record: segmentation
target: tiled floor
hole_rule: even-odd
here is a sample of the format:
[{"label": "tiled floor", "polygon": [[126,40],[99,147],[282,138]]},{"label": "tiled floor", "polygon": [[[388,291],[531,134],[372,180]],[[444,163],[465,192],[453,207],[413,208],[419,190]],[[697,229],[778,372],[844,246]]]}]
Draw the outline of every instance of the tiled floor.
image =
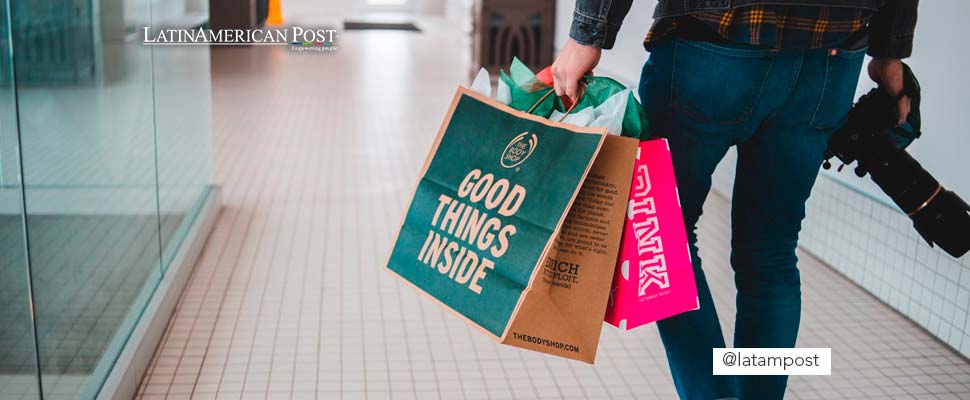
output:
[{"label": "tiled floor", "polygon": [[[155,216],[123,215],[31,215],[29,221],[32,250],[32,276],[38,345],[45,393],[48,399],[75,399],[91,382],[92,371],[103,361],[102,356],[127,316],[145,284],[160,274],[158,261],[159,227]],[[0,300],[0,400],[36,399],[36,360],[33,331],[22,323],[28,318],[26,309],[20,306],[28,296],[22,269],[5,266],[23,266],[23,254],[18,252],[3,252],[0,258]],[[23,245],[22,237],[15,235],[20,229],[21,217],[2,216],[0,222],[0,248],[13,249]],[[182,222],[182,215],[162,216],[163,246],[172,238],[171,232]]]},{"label": "tiled floor", "polygon": [[[28,295],[22,268],[0,268],[0,400],[36,399],[36,352],[38,348],[46,399],[75,399],[92,383],[92,373],[104,360],[104,354],[144,287],[158,279],[158,220],[155,216],[123,215],[30,215],[30,227],[32,276],[38,347],[34,347],[34,331],[22,322],[30,318],[23,304]],[[15,243],[13,236],[23,234],[20,217],[0,216],[0,241]],[[19,266],[24,264],[22,252],[6,252],[0,255],[0,266]],[[172,232],[183,220],[182,215],[168,215],[161,218],[163,232]],[[166,245],[173,235],[164,235],[162,244]]]},{"label": "tiled floor", "polygon": [[[49,375],[90,373],[99,361],[104,350],[127,314],[129,306],[140,292],[143,282],[150,280],[146,275],[158,274],[158,226],[155,216],[118,216],[39,215],[30,217],[32,243],[38,250],[32,258],[34,291],[44,295],[36,297],[36,307],[46,318],[38,318],[37,328],[43,374]],[[13,329],[8,332],[7,327],[23,328],[14,323],[21,315],[10,315],[9,307],[0,307],[0,373],[23,373],[34,369],[33,334],[29,329]],[[24,294],[18,269],[3,269],[2,304],[17,304]],[[165,216],[162,220],[165,231],[169,232],[181,223],[182,216]],[[0,217],[0,224],[20,224],[20,218]],[[0,238],[0,246],[8,246],[7,240],[19,244],[20,238]],[[164,237],[165,245],[171,237],[170,233]]]},{"label": "tiled floor", "polygon": [[[459,35],[439,24],[425,23],[423,33],[345,32],[337,54],[296,54],[280,48],[226,48],[213,51],[214,141],[216,180],[224,186],[224,208],[138,392],[139,398],[310,399],[606,398],[675,399],[657,330],[648,326],[627,334],[605,326],[595,367],[495,344],[382,271],[382,265],[410,190],[456,85],[467,80],[467,44]],[[833,376],[792,378],[789,399],[891,398],[970,399],[970,364],[892,310],[806,254],[801,254],[804,312],[799,346],[833,348]],[[710,198],[701,230],[702,255],[725,330],[733,328],[734,292],[731,270],[727,262],[728,202],[718,197]]]}]

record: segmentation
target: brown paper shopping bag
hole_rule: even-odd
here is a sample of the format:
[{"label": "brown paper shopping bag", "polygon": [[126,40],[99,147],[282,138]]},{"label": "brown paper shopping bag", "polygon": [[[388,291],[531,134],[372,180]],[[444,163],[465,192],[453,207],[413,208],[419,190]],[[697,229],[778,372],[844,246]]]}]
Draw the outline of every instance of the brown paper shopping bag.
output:
[{"label": "brown paper shopping bag", "polygon": [[458,90],[427,159],[388,259],[387,269],[495,340],[510,345],[593,363],[595,356],[618,250],[638,140],[608,135],[603,128],[577,128],[518,111],[465,89]]}]

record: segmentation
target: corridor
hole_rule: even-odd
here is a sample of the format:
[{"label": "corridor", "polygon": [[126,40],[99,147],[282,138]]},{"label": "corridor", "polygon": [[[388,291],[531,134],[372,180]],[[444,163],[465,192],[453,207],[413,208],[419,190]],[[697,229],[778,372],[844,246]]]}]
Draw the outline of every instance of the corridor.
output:
[{"label": "corridor", "polygon": [[[469,82],[469,45],[461,30],[438,19],[421,19],[422,32],[345,31],[334,54],[298,53],[279,46],[214,48],[212,52],[213,138],[214,180],[223,190],[223,208],[138,391],[138,399],[461,399],[609,398],[672,399],[676,397],[656,328],[650,325],[625,334],[604,324],[596,365],[592,366],[492,343],[487,338],[383,271],[386,255],[409,194],[456,86]],[[790,399],[970,399],[970,363],[931,335],[807,253],[800,253],[804,307],[799,347],[832,347],[833,371],[830,377],[792,377],[789,387]],[[700,231],[701,253],[724,328],[729,333],[733,326],[734,300],[733,275],[728,263],[729,203],[717,194],[710,195]]]}]

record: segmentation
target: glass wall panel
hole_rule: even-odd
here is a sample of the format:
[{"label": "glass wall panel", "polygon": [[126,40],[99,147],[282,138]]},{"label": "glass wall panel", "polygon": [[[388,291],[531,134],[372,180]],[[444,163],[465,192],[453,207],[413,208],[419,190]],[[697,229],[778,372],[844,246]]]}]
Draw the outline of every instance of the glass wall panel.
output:
[{"label": "glass wall panel", "polygon": [[7,22],[9,13],[8,2],[3,0],[0,4],[0,400],[40,399],[35,339],[30,307],[29,272],[28,268],[20,176],[19,142],[16,119],[15,90],[10,53],[10,33]]},{"label": "glass wall panel", "polygon": [[152,20],[149,0],[32,0],[12,3],[12,26],[19,111],[28,240],[43,397],[95,397],[161,277],[159,224],[154,137],[152,48],[141,44],[138,32]]},{"label": "glass wall panel", "polygon": [[[163,256],[163,266],[167,267],[187,228],[191,223],[206,194],[210,181],[211,94],[210,75],[210,46],[154,46],[153,51],[155,88],[156,142],[158,154],[159,202]],[[154,0],[152,7],[153,27],[165,29],[194,29],[205,23],[208,16],[208,2],[197,0]]]}]

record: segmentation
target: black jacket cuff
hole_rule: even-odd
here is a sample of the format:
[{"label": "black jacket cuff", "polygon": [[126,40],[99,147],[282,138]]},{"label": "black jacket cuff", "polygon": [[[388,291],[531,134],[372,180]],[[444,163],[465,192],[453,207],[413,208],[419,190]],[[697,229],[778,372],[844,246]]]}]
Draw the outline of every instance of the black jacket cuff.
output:
[{"label": "black jacket cuff", "polygon": [[610,49],[614,46],[619,27],[611,25],[606,21],[592,16],[586,15],[577,11],[573,15],[573,19],[569,33],[569,36],[578,43],[585,45],[598,47],[605,49]]}]

